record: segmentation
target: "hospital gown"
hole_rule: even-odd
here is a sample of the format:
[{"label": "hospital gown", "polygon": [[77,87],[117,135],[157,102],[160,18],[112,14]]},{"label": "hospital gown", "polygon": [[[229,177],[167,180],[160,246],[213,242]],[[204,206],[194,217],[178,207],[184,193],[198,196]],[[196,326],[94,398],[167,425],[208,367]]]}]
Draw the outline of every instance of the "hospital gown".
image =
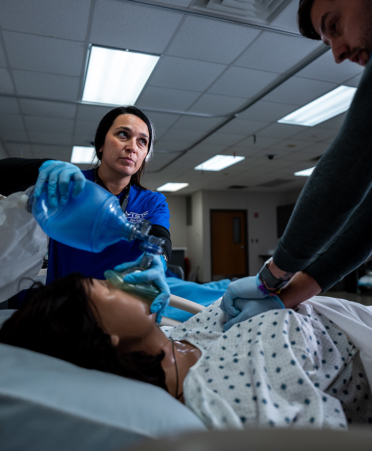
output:
[{"label": "hospital gown", "polygon": [[189,371],[183,385],[185,404],[199,416],[209,428],[214,429],[256,426],[325,428],[346,429],[348,423],[372,423],[372,413],[369,384],[359,357],[359,352],[344,332],[328,319],[315,311],[311,305],[302,304],[295,310],[273,310],[233,326],[228,332],[223,332],[224,315],[218,301],[213,304],[186,322],[174,328],[162,328],[165,334],[175,340],[186,340],[198,347],[202,352],[201,358]]}]

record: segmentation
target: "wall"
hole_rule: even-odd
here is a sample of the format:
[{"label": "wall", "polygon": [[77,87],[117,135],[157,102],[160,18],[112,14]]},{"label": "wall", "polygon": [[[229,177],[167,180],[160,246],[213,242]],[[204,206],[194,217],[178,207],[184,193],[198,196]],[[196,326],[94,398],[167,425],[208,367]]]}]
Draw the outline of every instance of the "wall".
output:
[{"label": "wall", "polygon": [[9,157],[8,153],[5,148],[1,140],[0,141],[0,159],[4,158],[8,158]]},{"label": "wall", "polygon": [[187,247],[187,243],[186,214],[186,196],[178,196],[167,194],[166,193],[166,197],[171,216],[170,221],[170,231],[172,242],[173,248],[180,247]]},{"label": "wall", "polygon": [[[210,209],[231,209],[247,210],[248,226],[248,253],[249,275],[255,275],[262,266],[263,259],[258,256],[262,254],[268,254],[269,250],[274,250],[277,244],[276,213],[276,206],[285,205],[295,202],[299,194],[299,191],[284,193],[237,192],[217,191],[200,191],[192,194],[192,226],[186,226],[186,196],[166,196],[171,214],[171,234],[174,247],[187,247],[192,270],[199,266],[199,280],[204,282],[211,281],[211,254],[210,231]],[[258,217],[254,217],[254,213],[258,213]]]}]

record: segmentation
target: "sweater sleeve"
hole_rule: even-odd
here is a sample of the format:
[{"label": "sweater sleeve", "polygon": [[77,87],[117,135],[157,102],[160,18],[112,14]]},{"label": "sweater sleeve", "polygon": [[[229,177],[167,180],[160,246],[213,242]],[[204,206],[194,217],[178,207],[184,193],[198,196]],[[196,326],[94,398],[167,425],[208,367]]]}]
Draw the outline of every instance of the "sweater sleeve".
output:
[{"label": "sweater sleeve", "polygon": [[[371,132],[372,110],[372,59],[367,66],[344,123],[336,138],[317,164],[316,168],[305,186],[300,196],[285,232],[279,242],[273,257],[275,263],[280,269],[290,272],[297,272],[305,269],[323,252],[342,230],[349,228],[348,222],[354,223],[353,214],[362,203],[370,191],[372,184]],[[337,263],[338,269],[342,274],[348,266],[347,258],[340,252],[340,259]],[[338,245],[341,249],[345,244],[348,235],[342,233]]]},{"label": "sweater sleeve", "polygon": [[15,192],[23,191],[35,184],[39,173],[39,167],[46,161],[51,159],[35,159],[13,158],[0,159],[0,194],[7,196]]},{"label": "sweater sleeve", "polygon": [[306,268],[306,272],[314,278],[322,289],[322,293],[326,291],[345,276],[361,265],[370,256],[372,248],[371,218],[372,216],[372,189],[368,194],[363,202],[355,212],[342,230],[334,238],[327,249],[317,257],[310,266]]}]

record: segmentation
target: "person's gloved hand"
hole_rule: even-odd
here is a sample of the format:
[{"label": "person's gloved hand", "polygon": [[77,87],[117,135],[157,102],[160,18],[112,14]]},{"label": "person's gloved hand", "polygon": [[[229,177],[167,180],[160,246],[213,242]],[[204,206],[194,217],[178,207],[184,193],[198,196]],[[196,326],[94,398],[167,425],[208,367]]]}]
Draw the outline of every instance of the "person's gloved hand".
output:
[{"label": "person's gloved hand", "polygon": [[235,307],[241,311],[237,316],[233,317],[225,314],[227,320],[222,328],[225,332],[229,329],[234,325],[238,323],[246,320],[252,317],[270,310],[279,309],[284,309],[285,307],[279,297],[275,296],[268,296],[263,299],[249,299],[235,298],[234,303]]},{"label": "person's gloved hand", "polygon": [[83,190],[85,185],[86,179],[84,175],[78,167],[70,163],[52,160],[48,160],[41,165],[39,169],[39,175],[35,185],[34,195],[35,199],[39,197],[46,181],[48,181],[48,202],[50,206],[55,207],[58,205],[57,187],[59,190],[60,197],[59,201],[60,205],[66,204],[68,199],[70,182],[73,181],[72,197],[77,197]]},{"label": "person's gloved hand", "polygon": [[[165,272],[161,256],[155,256],[149,269],[141,272],[136,272],[129,274],[124,277],[124,281],[128,283],[154,282],[157,287],[162,291],[154,300],[151,305],[150,310],[152,313],[156,313],[156,322],[160,323],[163,314],[167,306],[169,305],[170,293],[169,287],[166,281]],[[135,261],[122,264],[115,267],[114,270],[121,272],[135,266],[139,266],[141,262],[142,256],[141,256]]]},{"label": "person's gloved hand", "polygon": [[235,281],[230,283],[226,291],[223,296],[220,306],[224,313],[230,317],[234,317],[241,313],[241,310],[236,308],[234,301],[236,298],[249,299],[256,299],[254,300],[264,299],[267,295],[259,289],[259,285],[261,285],[258,275],[253,277],[246,277]]}]

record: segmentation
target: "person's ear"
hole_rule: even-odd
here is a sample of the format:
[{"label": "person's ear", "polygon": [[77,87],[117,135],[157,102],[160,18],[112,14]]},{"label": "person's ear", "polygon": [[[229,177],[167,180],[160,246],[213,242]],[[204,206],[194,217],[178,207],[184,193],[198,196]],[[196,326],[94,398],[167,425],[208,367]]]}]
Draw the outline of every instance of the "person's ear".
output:
[{"label": "person's ear", "polygon": [[111,338],[111,342],[113,347],[117,347],[119,343],[120,340],[118,335],[111,335],[110,338]]}]

